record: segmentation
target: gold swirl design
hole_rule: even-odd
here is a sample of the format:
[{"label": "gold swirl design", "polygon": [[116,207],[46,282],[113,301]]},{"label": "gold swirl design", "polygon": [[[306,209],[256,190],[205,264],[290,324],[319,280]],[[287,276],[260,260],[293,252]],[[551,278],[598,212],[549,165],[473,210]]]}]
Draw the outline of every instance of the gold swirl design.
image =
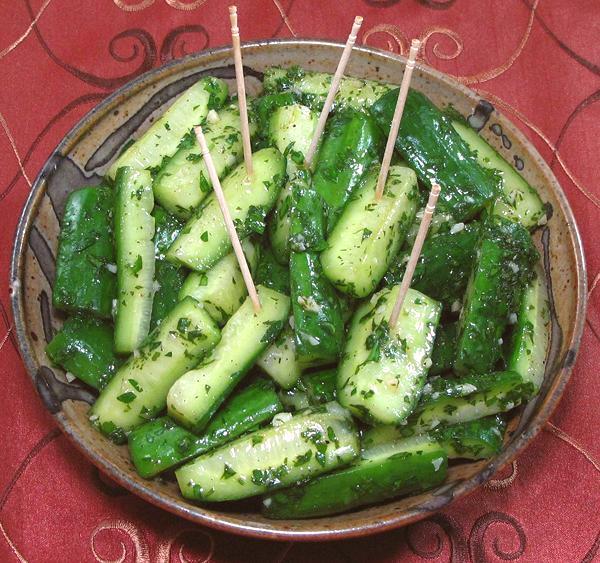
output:
[{"label": "gold swirl design", "polygon": [[495,491],[501,490],[507,488],[514,483],[518,475],[518,464],[516,459],[511,465],[512,468],[511,473],[508,477],[501,479],[491,479],[483,486],[487,489]]},{"label": "gold swirl design", "polygon": [[435,44],[432,51],[437,58],[444,60],[451,60],[459,56],[463,50],[463,41],[457,33],[447,28],[435,27],[431,27],[420,34],[419,38],[421,41],[424,60],[429,64],[431,64],[426,53],[426,46],[430,38],[434,35],[442,35],[451,39],[456,49],[452,52],[447,54],[442,51],[439,43]]},{"label": "gold swirl design", "polygon": [[27,38],[42,15],[51,2],[53,0],[45,0],[36,16],[31,22],[24,33],[16,40],[10,45],[1,51],[0,52],[0,59],[13,50],[22,42]]},{"label": "gold swirl design", "polygon": [[0,112],[0,123],[10,143],[13,152],[15,156],[19,166],[21,173],[31,189],[32,183],[27,174],[24,168],[22,160],[17,149],[15,141],[13,136],[9,128],[5,119]]},{"label": "gold swirl design", "polygon": [[[362,41],[362,45],[369,45],[368,40],[372,35],[380,33],[386,34],[392,38],[398,49],[398,53],[401,55],[407,55],[409,48],[409,42],[406,36],[398,26],[391,24],[382,23],[374,26],[364,33]],[[392,41],[388,39],[387,42],[388,51],[393,52],[397,52]]]},{"label": "gold swirl design", "polygon": [[0,530],[16,558],[18,559],[20,563],[28,563],[27,561],[17,549],[13,542],[4,528],[0,521]]},{"label": "gold swirl design", "polygon": [[190,561],[186,558],[184,553],[186,546],[185,542],[181,540],[178,551],[178,555],[180,563],[209,563],[213,556],[215,548],[215,544],[213,536],[208,532],[200,528],[195,528],[189,527],[169,532],[167,539],[160,542],[153,560],[157,563],[170,563],[173,552],[173,548],[176,543],[183,536],[187,534],[200,534],[209,539],[209,548],[208,553],[203,560],[195,562]]},{"label": "gold swirl design", "polygon": [[190,3],[185,2],[180,0],[165,0],[168,5],[176,9],[186,11],[194,10],[196,9],[206,2],[206,0],[195,0]]},{"label": "gold swirl design", "polygon": [[476,74],[468,76],[456,76],[456,79],[462,83],[467,84],[479,83],[487,81],[497,77],[510,68],[521,54],[530,36],[539,0],[535,0],[531,8],[529,16],[528,24],[519,44],[516,49],[511,55],[508,60],[501,65],[495,68]]},{"label": "gold swirl design", "polygon": [[552,433],[557,437],[572,447],[584,456],[592,465],[596,470],[596,471],[600,472],[600,462],[593,457],[592,455],[565,432],[548,421],[544,429]]},{"label": "gold swirl design", "polygon": [[589,299],[596,288],[597,285],[600,280],[600,271],[595,277],[593,282],[588,292],[588,299]]},{"label": "gold swirl design", "polygon": [[272,0],[279,12],[283,21],[293,37],[297,37],[296,33],[292,27],[286,12],[285,11],[281,4],[279,0]]},{"label": "gold swirl design", "polygon": [[143,0],[135,4],[128,4],[122,0],[113,0],[114,4],[121,9],[127,12],[134,12],[138,11],[143,10],[152,5],[155,0]]},{"label": "gold swirl design", "polygon": [[99,525],[93,530],[91,538],[91,548],[96,560],[100,563],[124,563],[128,553],[127,547],[121,539],[120,543],[121,553],[117,559],[104,559],[98,552],[96,548],[96,542],[98,535],[105,531],[109,531],[116,530],[127,535],[134,547],[134,559],[136,563],[146,563],[150,561],[148,545],[145,539],[134,523],[126,520],[117,519],[104,522]]}]

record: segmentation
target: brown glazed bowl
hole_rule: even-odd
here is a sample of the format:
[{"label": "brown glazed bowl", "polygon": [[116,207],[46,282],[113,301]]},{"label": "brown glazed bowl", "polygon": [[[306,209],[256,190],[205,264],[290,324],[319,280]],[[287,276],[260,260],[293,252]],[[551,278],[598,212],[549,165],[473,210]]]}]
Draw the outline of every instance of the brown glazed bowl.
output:
[{"label": "brown glazed bowl", "polygon": [[[439,107],[453,104],[509,162],[513,163],[552,207],[552,219],[534,235],[542,254],[552,300],[553,319],[551,349],[544,383],[539,395],[513,416],[503,452],[492,460],[453,465],[446,484],[428,492],[341,515],[307,520],[274,521],[244,507],[235,511],[215,505],[198,506],[182,499],[174,482],[167,480],[146,481],[137,475],[129,459],[127,449],[112,444],[89,425],[86,413],[95,394],[77,382],[68,383],[62,371],[52,367],[43,349],[63,320],[50,306],[59,225],[68,193],[84,185],[98,183],[122,145],[145,128],[167,103],[204,74],[225,78],[235,89],[234,70],[229,49],[219,49],[187,57],[147,73],[123,87],[84,117],[53,152],[36,180],[19,222],[11,268],[12,305],[21,354],[34,385],[62,430],[89,460],[122,486],[151,503],[197,523],[243,535],[284,540],[327,540],[366,535],[409,524],[449,505],[453,501],[485,483],[500,468],[512,461],[540,430],[556,406],[568,380],[582,333],[586,307],[586,274],[581,241],[572,212],[561,187],[537,151],[507,118],[498,113],[490,103],[442,73],[417,65],[412,86],[426,93]],[[257,94],[263,70],[270,65],[300,65],[307,69],[329,71],[335,68],[343,46],[325,41],[263,41],[242,47],[249,94]],[[346,74],[359,77],[399,83],[405,64],[404,58],[371,49],[355,48]]]}]

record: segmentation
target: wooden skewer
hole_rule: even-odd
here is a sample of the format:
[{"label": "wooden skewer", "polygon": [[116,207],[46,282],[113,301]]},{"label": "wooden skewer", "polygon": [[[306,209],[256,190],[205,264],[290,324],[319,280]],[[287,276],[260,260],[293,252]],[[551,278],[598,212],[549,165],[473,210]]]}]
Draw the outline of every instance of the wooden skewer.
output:
[{"label": "wooden skewer", "polygon": [[197,125],[194,129],[209,175],[214,191],[218,201],[231,242],[242,273],[243,278],[253,305],[255,313],[261,312],[261,305],[247,262],[226,201],[214,163],[210,154],[206,140],[201,127]]},{"label": "wooden skewer", "polygon": [[431,190],[429,197],[419,228],[405,271],[389,322],[390,327],[394,328],[398,320],[406,295],[411,283],[417,264],[432,218],[441,189],[439,185],[434,183]]},{"label": "wooden skewer", "polygon": [[331,83],[329,91],[319,118],[317,124],[312,140],[305,157],[305,164],[309,168],[316,153],[317,145],[322,134],[336,94],[347,64],[359,30],[362,24],[363,18],[360,16],[356,16],[353,25]]},{"label": "wooden skewer", "polygon": [[248,117],[245,84],[241,51],[239,29],[237,19],[237,6],[233,5],[229,7],[231,27],[232,44],[235,68],[237,87],[238,101],[240,113],[242,138],[244,157],[247,175],[252,177],[253,171],[252,157]]},{"label": "wooden skewer", "polygon": [[376,192],[376,201],[380,201],[383,195],[385,185],[394,148],[395,142],[397,138],[407,96],[415,64],[416,58],[420,49],[421,43],[419,39],[413,39],[400,88],[387,142],[377,183]]}]

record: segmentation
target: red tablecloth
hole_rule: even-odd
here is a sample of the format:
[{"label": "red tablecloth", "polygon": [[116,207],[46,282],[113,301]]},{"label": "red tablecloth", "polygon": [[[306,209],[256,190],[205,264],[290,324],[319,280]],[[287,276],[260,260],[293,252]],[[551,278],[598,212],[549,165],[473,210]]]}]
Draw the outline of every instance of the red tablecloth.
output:
[{"label": "red tablecloth", "polygon": [[600,191],[597,184],[600,126],[600,2],[591,0],[238,0],[243,40],[277,37],[322,37],[344,40],[355,13],[365,17],[359,42],[393,50],[406,50],[408,38],[421,37],[426,43],[423,57],[428,64],[451,74],[482,93],[515,119],[552,167],[568,195],[583,235],[590,281],[590,306],[580,354],[571,381],[551,422],[516,463],[491,484],[426,521],[411,527],[365,539],[314,545],[268,542],[239,538],[193,526],[156,509],[105,481],[59,432],[40,402],[22,365],[14,341],[7,283],[9,258],[16,224],[31,183],[50,151],[81,116],[115,89],[141,72],[189,52],[225,44],[229,41],[226,2],[211,0],[0,0],[0,210],[2,214],[0,256],[4,278],[0,293],[0,429],[3,441],[0,462],[0,561],[64,562],[97,561],[414,561],[493,561],[510,559],[535,562],[593,561],[600,548],[600,442],[598,433],[600,384],[596,369],[600,350],[600,292],[594,292],[600,269],[600,250],[594,228],[600,218]]}]

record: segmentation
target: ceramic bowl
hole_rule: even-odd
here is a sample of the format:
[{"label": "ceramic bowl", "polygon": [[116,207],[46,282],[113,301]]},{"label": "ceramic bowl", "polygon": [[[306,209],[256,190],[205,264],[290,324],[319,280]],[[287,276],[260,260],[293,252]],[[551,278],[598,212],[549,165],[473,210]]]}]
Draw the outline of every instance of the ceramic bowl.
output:
[{"label": "ceramic bowl", "polygon": [[[247,509],[230,510],[217,506],[191,504],[180,496],[176,483],[166,480],[147,481],[137,476],[125,448],[112,444],[89,425],[86,413],[95,394],[77,382],[69,383],[61,370],[52,367],[43,349],[62,323],[62,316],[51,308],[51,294],[60,221],[68,193],[84,185],[97,184],[122,146],[131,137],[141,133],[175,96],[206,74],[226,79],[234,91],[234,70],[229,49],[201,52],[151,71],[124,86],[86,115],[69,133],[49,158],[36,180],[21,217],[15,243],[11,269],[12,304],[21,355],[37,391],[65,434],[89,460],[122,486],[151,503],[197,523],[243,535],[288,540],[323,540],[366,535],[409,524],[449,505],[454,500],[482,485],[499,469],[511,461],[541,429],[558,402],[568,380],[582,332],[586,305],[586,276],[582,247],[574,217],[561,187],[539,154],[518,129],[489,103],[441,72],[418,65],[413,75],[413,86],[427,94],[439,107],[453,104],[509,162],[513,163],[552,207],[552,219],[534,235],[543,257],[543,262],[552,296],[552,342],[545,380],[539,396],[514,415],[503,451],[492,460],[455,465],[450,469],[447,482],[435,490],[342,515],[308,520],[273,521]],[[258,93],[263,70],[270,65],[298,65],[311,70],[332,71],[340,57],[342,46],[328,41],[263,41],[242,47],[249,94]],[[346,74],[359,77],[399,83],[406,59],[368,48],[355,48]]]}]

